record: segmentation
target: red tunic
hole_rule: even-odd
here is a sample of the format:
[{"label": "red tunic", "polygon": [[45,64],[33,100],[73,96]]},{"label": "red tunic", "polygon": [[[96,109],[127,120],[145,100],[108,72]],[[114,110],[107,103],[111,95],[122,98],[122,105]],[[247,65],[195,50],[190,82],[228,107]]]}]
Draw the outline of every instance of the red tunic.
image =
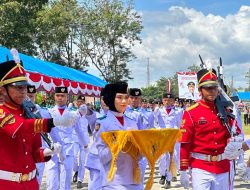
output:
[{"label": "red tunic", "polygon": [[[23,110],[20,108],[16,108],[9,105],[0,105],[0,153],[1,157],[0,162],[0,170],[17,173],[27,174],[33,171],[36,167],[35,162],[41,162],[48,161],[51,157],[44,157],[43,152],[44,150],[40,148],[41,146],[41,138],[40,134],[34,133],[41,131],[47,132],[47,119],[25,119],[23,115]],[[38,190],[38,184],[35,176],[33,180],[29,181],[15,182],[7,180],[0,180],[0,190]]]},{"label": "red tunic", "polygon": [[[217,162],[211,162],[193,158],[190,156],[192,152],[215,156],[223,153],[228,139],[231,137],[226,127],[221,124],[220,120],[217,116],[217,111],[214,104],[209,104],[202,100],[199,101],[199,102],[187,109],[184,113],[182,120],[181,128],[183,133],[181,142],[180,159],[180,170],[187,170],[189,165],[192,168],[197,168],[205,170],[209,172],[217,174],[227,172],[229,171],[230,165],[229,160],[224,160]],[[237,132],[241,131],[237,126]],[[234,120],[229,119],[231,124]]]}]

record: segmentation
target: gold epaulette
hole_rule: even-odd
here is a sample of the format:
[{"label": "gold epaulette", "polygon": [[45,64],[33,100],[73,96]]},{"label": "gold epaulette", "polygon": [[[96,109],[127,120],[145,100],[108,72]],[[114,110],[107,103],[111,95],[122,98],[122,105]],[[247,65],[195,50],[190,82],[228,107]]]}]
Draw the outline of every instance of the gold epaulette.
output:
[{"label": "gold epaulette", "polygon": [[195,104],[187,108],[186,107],[186,111],[189,111],[195,108],[200,104],[196,103]]}]

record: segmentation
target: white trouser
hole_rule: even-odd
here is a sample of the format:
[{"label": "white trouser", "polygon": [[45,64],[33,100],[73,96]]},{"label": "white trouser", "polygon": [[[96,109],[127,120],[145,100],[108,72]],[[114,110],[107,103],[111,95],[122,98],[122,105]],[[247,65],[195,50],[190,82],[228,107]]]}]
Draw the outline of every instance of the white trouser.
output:
[{"label": "white trouser", "polygon": [[139,165],[141,172],[141,180],[142,184],[141,182],[141,188],[139,189],[143,190],[144,189],[143,184],[144,186],[144,177],[147,165],[147,161],[146,157],[142,157],[139,161]]},{"label": "white trouser", "polygon": [[102,190],[138,190],[140,189],[140,185],[134,185],[130,184],[132,185],[111,185],[103,187],[102,186]]},{"label": "white trouser", "polygon": [[173,180],[172,179],[172,175],[169,169],[170,165],[170,154],[168,153],[164,154],[159,158],[159,171],[161,175],[162,176],[166,176],[166,180],[169,181]]},{"label": "white trouser", "polygon": [[100,190],[102,185],[101,177],[100,175],[100,171],[95,169],[89,169],[89,177],[88,186],[88,190]]},{"label": "white trouser", "polygon": [[[85,162],[88,152],[88,148],[81,147],[79,143],[74,143],[74,162],[73,171],[78,171],[78,179],[76,180],[83,182],[85,173],[85,165],[84,167]],[[79,156],[78,158],[78,154],[79,152]]]},{"label": "white trouser", "polygon": [[218,174],[211,173],[201,169],[195,168],[193,168],[192,171],[192,184],[193,190],[228,190],[229,188],[229,172]]},{"label": "white trouser", "polygon": [[38,172],[37,178],[39,186],[41,185],[42,181],[43,174],[45,165],[45,163],[36,163],[36,168]]},{"label": "white trouser", "polygon": [[178,142],[177,141],[174,147],[174,153],[173,157],[176,167],[177,170],[181,169],[180,168],[180,143]]},{"label": "white trouser", "polygon": [[230,161],[230,179],[229,186],[229,190],[233,190],[234,188],[234,182],[235,170],[235,166],[234,161]]},{"label": "white trouser", "polygon": [[73,169],[73,156],[67,155],[64,161],[61,163],[56,155],[54,155],[52,159],[46,163],[46,176],[47,190],[70,190],[71,188],[71,181]]}]

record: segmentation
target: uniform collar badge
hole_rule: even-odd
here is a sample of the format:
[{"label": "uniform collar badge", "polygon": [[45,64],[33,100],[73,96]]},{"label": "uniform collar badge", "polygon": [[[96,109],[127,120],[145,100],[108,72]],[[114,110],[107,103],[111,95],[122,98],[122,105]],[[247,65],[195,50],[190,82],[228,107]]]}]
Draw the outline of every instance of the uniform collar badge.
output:
[{"label": "uniform collar badge", "polygon": [[199,126],[200,125],[208,123],[207,122],[207,121],[204,117],[200,117],[198,121]]}]

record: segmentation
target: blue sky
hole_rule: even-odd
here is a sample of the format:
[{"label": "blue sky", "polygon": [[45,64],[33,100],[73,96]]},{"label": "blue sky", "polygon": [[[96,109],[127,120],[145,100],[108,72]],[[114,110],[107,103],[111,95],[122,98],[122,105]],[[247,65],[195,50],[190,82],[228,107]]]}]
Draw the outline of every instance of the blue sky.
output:
[{"label": "blue sky", "polygon": [[[147,61],[149,57],[150,69],[150,84],[154,84],[162,77],[171,77],[177,72],[188,71],[188,67],[195,65],[200,65],[199,54],[202,56],[204,61],[211,61],[213,68],[217,68],[219,62],[219,58],[222,57],[224,68],[224,80],[226,84],[230,84],[232,77],[234,80],[234,87],[247,88],[246,73],[250,68],[250,56],[249,52],[250,46],[250,40],[249,36],[250,28],[250,0],[170,0],[134,0],[136,10],[142,17],[143,30],[141,34],[142,44],[138,44],[132,49],[137,58],[128,63],[128,68],[131,70],[133,79],[128,81],[130,87],[145,87],[147,82]],[[89,72],[95,74],[91,71]]]},{"label": "blue sky", "polygon": [[193,8],[204,13],[205,15],[209,14],[213,13],[212,14],[224,16],[228,14],[235,14],[239,9],[242,5],[250,5],[250,1],[248,0],[135,0],[135,8],[139,11],[163,11],[168,9],[169,7],[174,6],[180,6],[189,8]]},{"label": "blue sky", "polygon": [[172,77],[176,72],[187,71],[189,66],[195,65],[199,65],[200,61],[197,55],[201,54],[204,60],[212,62],[213,68],[217,68],[219,57],[222,57],[224,68],[224,79],[228,85],[234,77],[234,87],[241,87],[246,88],[247,84],[245,76],[250,67],[250,53],[249,55],[250,43],[249,35],[250,27],[250,0],[223,0],[225,1],[206,0],[135,0],[135,9],[141,14],[144,28],[141,35],[142,40],[142,44],[136,47],[134,51],[137,59],[128,65],[132,71],[134,79],[128,82],[130,87],[142,87],[146,85],[147,78],[146,73],[147,57],[150,61],[150,84],[153,84],[162,77]]}]

